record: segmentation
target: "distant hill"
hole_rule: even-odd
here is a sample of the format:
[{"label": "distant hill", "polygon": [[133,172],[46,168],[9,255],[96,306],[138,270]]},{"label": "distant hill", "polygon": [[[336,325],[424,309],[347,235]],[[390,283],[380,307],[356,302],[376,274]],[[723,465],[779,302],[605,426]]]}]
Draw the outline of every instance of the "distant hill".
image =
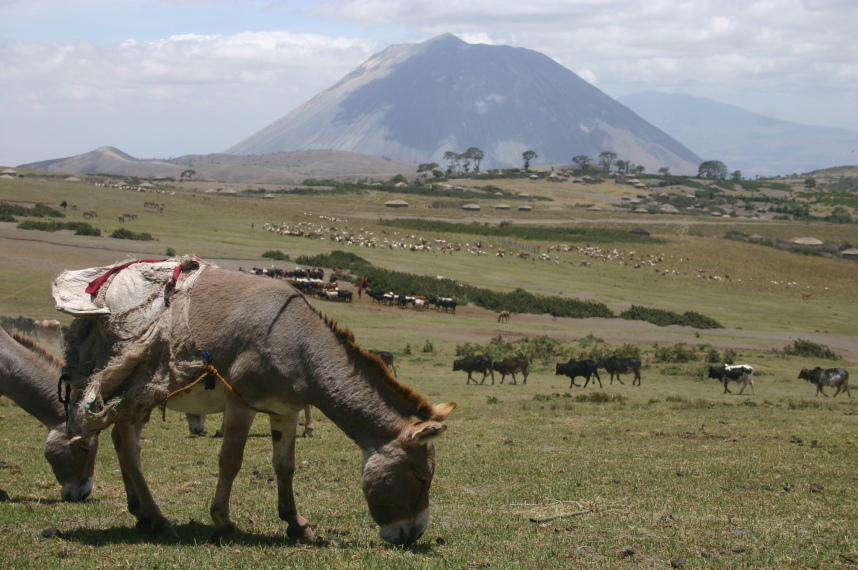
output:
[{"label": "distant hill", "polygon": [[670,136],[542,53],[522,48],[469,44],[447,33],[422,43],[392,46],[373,56],[336,84],[270,125],[226,150],[227,153],[243,155],[314,149],[334,149],[392,157],[421,163],[435,162],[446,168],[445,151],[461,152],[476,146],[486,153],[481,168],[522,166],[522,152],[533,149],[539,156],[533,165],[569,163],[573,156],[586,155],[595,160],[602,151],[610,151],[653,172],[666,165],[675,173],[696,173],[702,159]]},{"label": "distant hill", "polygon": [[25,168],[79,174],[108,174],[143,177],[155,177],[159,176],[179,178],[186,169],[195,170],[195,179],[239,183],[272,183],[297,184],[308,178],[329,178],[342,180],[364,178],[387,179],[397,174],[414,175],[418,165],[412,162],[334,150],[317,150],[250,156],[240,156],[228,154],[190,155],[167,160],[159,159],[137,159],[113,147],[105,146],[90,152],[73,157],[36,162],[19,166]]},{"label": "distant hill", "polygon": [[831,127],[811,126],[782,121],[747,111],[738,107],[703,98],[680,94],[642,92],[621,97],[617,99],[642,117],[674,137],[706,160],[719,160],[725,163],[730,171],[741,170],[744,176],[761,175],[765,176],[808,172],[819,169],[858,163],[858,132]]}]

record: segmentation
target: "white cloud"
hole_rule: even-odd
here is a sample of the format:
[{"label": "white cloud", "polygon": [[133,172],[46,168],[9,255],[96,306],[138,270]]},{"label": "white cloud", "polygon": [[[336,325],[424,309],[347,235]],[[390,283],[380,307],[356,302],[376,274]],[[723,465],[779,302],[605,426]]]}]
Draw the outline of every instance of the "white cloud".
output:
[{"label": "white cloud", "polygon": [[[5,123],[0,135],[0,160],[24,138],[67,144],[61,156],[89,150],[90,137],[116,132],[119,123],[128,141],[128,153],[149,144],[141,154],[155,156],[165,139],[145,141],[141,133],[155,129],[165,132],[177,125],[191,132],[174,137],[188,144],[194,131],[206,134],[183,153],[220,151],[283,115],[343,77],[371,55],[394,43],[413,43],[450,31],[469,43],[504,44],[541,51],[614,97],[641,90],[669,90],[707,97],[797,122],[838,125],[858,129],[858,44],[853,37],[858,5],[852,0],[469,0],[307,0],[301,3],[257,0],[237,5],[231,0],[88,0],[72,4],[21,0],[4,4],[4,28],[0,35],[0,115]],[[26,137],[38,123],[45,133]],[[51,136],[51,125],[63,131],[63,137]],[[34,159],[55,156],[40,149]],[[164,152],[182,154],[181,148]]]}]

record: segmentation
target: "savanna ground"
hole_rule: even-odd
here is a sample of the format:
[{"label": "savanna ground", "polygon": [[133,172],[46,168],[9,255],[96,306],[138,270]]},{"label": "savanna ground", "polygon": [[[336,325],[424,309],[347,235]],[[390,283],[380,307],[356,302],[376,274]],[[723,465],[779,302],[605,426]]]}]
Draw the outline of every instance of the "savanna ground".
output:
[{"label": "savanna ground", "polygon": [[[77,204],[67,219],[81,221],[83,209],[99,211],[93,225],[108,233],[119,227],[152,234],[159,241],[141,242],[20,230],[12,223],[0,223],[0,315],[70,320],[54,310],[49,283],[62,270],[113,264],[128,257],[161,258],[169,246],[179,253],[195,253],[228,269],[271,266],[260,253],[279,249],[292,258],[343,249],[388,269],[445,277],[504,292],[520,287],[536,293],[598,300],[618,312],[634,304],[680,312],[693,310],[721,321],[723,329],[698,330],[615,319],[553,319],[548,315],[514,314],[509,324],[497,324],[496,314],[473,306],[459,307],[456,315],[381,307],[364,298],[351,304],[313,302],[353,332],[365,348],[393,351],[400,379],[437,401],[458,401],[438,450],[438,464],[432,491],[432,520],[424,537],[412,548],[389,547],[378,538],[359,489],[360,457],[353,443],[322,417],[313,439],[299,441],[296,495],[301,513],[316,524],[317,543],[290,543],[278,515],[265,418],[258,417],[233,495],[233,517],[241,531],[239,543],[221,548],[206,544],[210,524],[208,509],[216,479],[218,439],[189,435],[180,414],[153,417],[143,443],[144,469],[165,514],[173,521],[181,539],[171,542],[136,534],[125,504],[117,463],[107,438],[102,444],[93,495],[83,504],[60,503],[57,484],[41,454],[45,429],[8,400],[0,400],[0,485],[12,498],[0,506],[0,557],[13,567],[187,567],[191,565],[324,568],[476,568],[703,567],[806,568],[854,567],[858,562],[856,443],[858,436],[858,397],[815,398],[813,386],[795,377],[801,368],[816,366],[858,369],[857,264],[717,238],[731,229],[782,239],[811,235],[827,241],[856,242],[855,225],[630,215],[617,211],[589,212],[582,204],[611,205],[625,189],[605,185],[585,190],[518,182],[521,190],[553,199],[533,203],[533,212],[467,214],[451,209],[429,209],[430,198],[407,196],[411,206],[402,213],[384,208],[390,193],[262,198],[147,193],[27,179],[0,181],[0,199],[22,203]],[[457,221],[570,224],[591,227],[646,227],[661,243],[592,245],[662,259],[640,269],[570,252],[553,253],[550,262],[471,255],[464,249],[452,255],[364,248],[263,232],[263,223],[320,223],[347,233],[373,232],[390,240],[409,240],[412,233],[377,225],[380,217],[426,216]],[[450,371],[457,347],[467,342],[485,344],[499,336],[509,342],[546,336],[559,342],[556,356],[534,361],[527,384],[465,385],[465,374]],[[602,388],[570,388],[568,378],[554,375],[554,364],[576,356],[601,338],[608,347],[637,346],[643,356],[642,386],[610,384],[605,373]],[[736,361],[756,367],[756,394],[729,394],[702,373],[709,351],[736,351]],[[782,349],[800,338],[828,346],[841,357],[838,361],[785,355]],[[659,362],[655,349],[685,343],[698,356],[689,363]],[[438,234],[419,237],[473,244],[474,236]],[[148,199],[166,203],[162,214],[142,208]],[[141,216],[120,226],[117,216],[128,211]],[[58,528],[63,535],[43,539],[42,529]]]}]

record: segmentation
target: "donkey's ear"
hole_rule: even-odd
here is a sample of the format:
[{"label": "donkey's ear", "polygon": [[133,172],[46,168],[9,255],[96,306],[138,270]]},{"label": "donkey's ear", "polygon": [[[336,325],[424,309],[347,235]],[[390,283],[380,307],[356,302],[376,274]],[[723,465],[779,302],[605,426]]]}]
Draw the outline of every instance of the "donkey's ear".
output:
[{"label": "donkey's ear", "polygon": [[427,421],[419,423],[408,429],[404,438],[405,445],[411,447],[418,447],[435,439],[443,433],[448,427],[438,422]]},{"label": "donkey's ear", "polygon": [[443,422],[457,405],[455,402],[448,402],[433,406],[433,412],[432,419],[439,422]]}]

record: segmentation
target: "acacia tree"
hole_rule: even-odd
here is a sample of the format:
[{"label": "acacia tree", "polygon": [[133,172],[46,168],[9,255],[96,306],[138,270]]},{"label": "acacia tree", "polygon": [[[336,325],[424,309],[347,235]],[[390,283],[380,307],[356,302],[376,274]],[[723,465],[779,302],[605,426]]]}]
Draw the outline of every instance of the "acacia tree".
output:
[{"label": "acacia tree", "polygon": [[631,164],[630,161],[622,160],[617,160],[616,163],[615,162],[618,172],[623,173],[627,173],[629,168]]},{"label": "acacia tree", "polygon": [[443,158],[448,161],[448,172],[458,174],[460,170],[460,166],[462,159],[462,155],[453,151],[445,151]]},{"label": "acacia tree", "polygon": [[522,153],[522,157],[524,162],[524,168],[526,172],[529,172],[530,163],[533,159],[538,158],[538,154],[532,150],[527,150]]},{"label": "acacia tree", "polygon": [[668,166],[664,166],[660,168],[657,170],[658,174],[664,176],[668,176],[670,173],[669,168]]},{"label": "acacia tree", "polygon": [[572,158],[572,162],[578,164],[581,170],[584,171],[588,170],[589,164],[592,160],[589,156],[583,155],[579,155]]},{"label": "acacia tree", "polygon": [[463,153],[463,157],[468,161],[474,161],[474,171],[479,174],[480,170],[480,163],[485,155],[483,151],[477,147],[470,147]]},{"label": "acacia tree", "polygon": [[419,178],[425,179],[428,177],[428,173],[432,172],[434,176],[435,169],[439,166],[437,163],[431,162],[433,163],[423,163],[418,166],[417,171]]},{"label": "acacia tree", "polygon": [[617,158],[617,154],[610,151],[606,151],[599,154],[599,160],[600,164],[605,172],[610,171],[612,165]]},{"label": "acacia tree", "polygon": [[725,179],[727,178],[728,170],[726,166],[723,162],[715,160],[711,160],[709,161],[705,161],[700,164],[698,171],[698,178]]}]

